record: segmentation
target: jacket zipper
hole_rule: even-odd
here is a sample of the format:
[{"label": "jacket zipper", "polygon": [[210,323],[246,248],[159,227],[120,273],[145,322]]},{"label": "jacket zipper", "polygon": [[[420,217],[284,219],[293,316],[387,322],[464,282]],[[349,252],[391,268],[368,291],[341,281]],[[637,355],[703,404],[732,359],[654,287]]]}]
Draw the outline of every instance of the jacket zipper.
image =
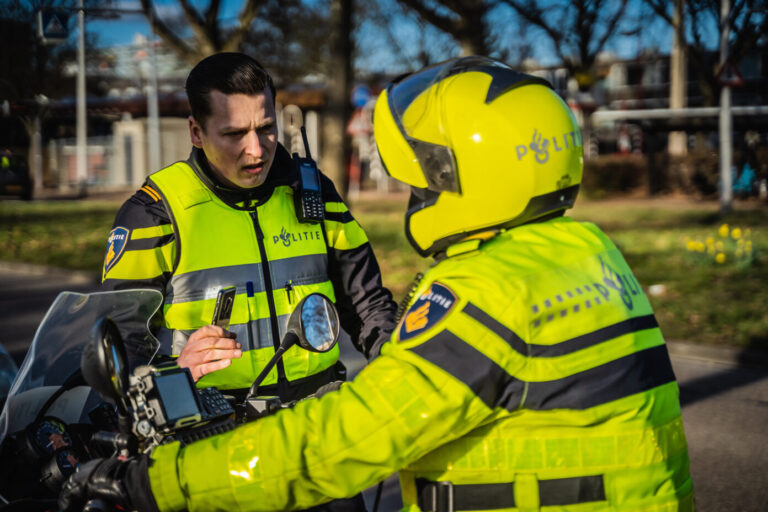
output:
[{"label": "jacket zipper", "polygon": [[[253,222],[257,239],[261,260],[266,293],[270,314],[270,323],[275,351],[280,347],[279,330],[277,319],[276,308],[273,295],[273,284],[271,278],[269,264],[264,243],[264,235],[259,223],[258,218],[257,210],[253,210],[250,214]],[[286,380],[284,365],[281,358],[276,365],[278,376],[278,382],[282,380]]]}]

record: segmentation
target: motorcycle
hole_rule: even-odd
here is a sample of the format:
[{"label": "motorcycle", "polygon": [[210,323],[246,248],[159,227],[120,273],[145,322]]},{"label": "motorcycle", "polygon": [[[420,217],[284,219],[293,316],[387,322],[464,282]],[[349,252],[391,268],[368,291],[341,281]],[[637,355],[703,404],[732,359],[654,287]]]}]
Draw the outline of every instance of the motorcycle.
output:
[{"label": "motorcycle", "polygon": [[[64,482],[82,464],[94,458],[134,456],[151,452],[157,446],[175,441],[184,445],[234,428],[237,424],[251,421],[293,404],[282,404],[277,397],[259,395],[259,386],[285,351],[295,345],[314,352],[327,352],[336,345],[339,334],[339,318],[332,301],[320,294],[312,294],[302,299],[289,317],[284,337],[274,356],[254,382],[244,400],[238,403],[215,388],[197,389],[188,369],[178,367],[174,362],[156,363],[159,344],[150,331],[150,323],[162,303],[162,295],[154,290],[124,290],[86,294],[62,292],[53,303],[40,326],[12,385],[0,417],[0,511],[25,510],[55,510],[57,498]],[[85,510],[111,510],[105,503],[90,503]]]}]

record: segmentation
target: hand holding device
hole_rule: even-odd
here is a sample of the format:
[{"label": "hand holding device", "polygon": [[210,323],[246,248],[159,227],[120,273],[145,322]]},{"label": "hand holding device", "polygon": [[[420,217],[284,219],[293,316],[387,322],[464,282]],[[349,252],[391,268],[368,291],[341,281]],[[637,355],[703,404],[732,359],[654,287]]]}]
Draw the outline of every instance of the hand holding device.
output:
[{"label": "hand holding device", "polygon": [[231,363],[231,359],[241,358],[241,344],[236,342],[234,333],[229,333],[219,326],[208,325],[199,329],[192,334],[178,357],[177,362],[180,367],[189,368],[195,382],[208,373],[228,367]]}]

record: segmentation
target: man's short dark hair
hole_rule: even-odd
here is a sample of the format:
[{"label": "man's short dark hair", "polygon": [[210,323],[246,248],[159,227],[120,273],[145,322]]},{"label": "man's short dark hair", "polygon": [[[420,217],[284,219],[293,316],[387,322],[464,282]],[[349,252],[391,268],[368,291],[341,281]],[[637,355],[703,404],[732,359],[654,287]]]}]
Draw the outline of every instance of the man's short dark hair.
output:
[{"label": "man's short dark hair", "polygon": [[271,93],[273,104],[275,100],[275,89],[271,76],[253,57],[240,53],[229,52],[215,54],[207,57],[202,60],[191,70],[186,81],[186,91],[192,115],[202,127],[211,113],[210,92],[216,90],[224,94],[243,94],[252,95],[262,93],[268,89]]}]

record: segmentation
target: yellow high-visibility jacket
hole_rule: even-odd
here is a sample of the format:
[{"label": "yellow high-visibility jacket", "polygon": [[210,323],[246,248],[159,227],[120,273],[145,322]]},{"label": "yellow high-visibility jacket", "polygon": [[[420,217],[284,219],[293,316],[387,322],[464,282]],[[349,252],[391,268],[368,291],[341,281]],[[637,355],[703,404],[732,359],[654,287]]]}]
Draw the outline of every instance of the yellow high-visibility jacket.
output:
[{"label": "yellow high-visibility jacket", "polygon": [[450,247],[447,256],[425,275],[395,333],[377,358],[338,391],[181,449],[178,442],[162,446],[154,451],[148,477],[160,510],[288,510],[305,508],[330,499],[352,495],[399,470],[405,511],[440,509],[450,499],[455,510],[566,511],[693,511],[693,491],[676,384],[666,347],[647,298],[619,251],[596,226],[562,217],[505,231],[487,241],[469,240]]},{"label": "yellow high-visibility jacket", "polygon": [[[378,267],[363,230],[353,218],[327,178],[322,181],[327,220],[322,224],[300,223],[296,217],[291,182],[295,174],[290,158],[281,145],[265,184],[252,191],[229,191],[211,181],[202,152],[196,149],[188,161],[176,163],[151,175],[143,188],[121,209],[110,237],[104,269],[104,285],[109,288],[154,287],[164,294],[163,325],[157,332],[163,354],[178,356],[192,331],[211,323],[218,289],[230,286],[238,288],[229,328],[243,346],[243,356],[225,369],[207,375],[198,382],[199,387],[215,386],[224,389],[247,389],[272,356],[284,332],[286,319],[301,298],[317,291],[336,301],[342,312],[342,324],[366,356],[384,341],[393,324],[395,306],[388,291],[382,287]],[[280,374],[291,383],[328,370],[338,359],[338,349],[320,355],[292,347],[263,383],[274,384]]]}]

